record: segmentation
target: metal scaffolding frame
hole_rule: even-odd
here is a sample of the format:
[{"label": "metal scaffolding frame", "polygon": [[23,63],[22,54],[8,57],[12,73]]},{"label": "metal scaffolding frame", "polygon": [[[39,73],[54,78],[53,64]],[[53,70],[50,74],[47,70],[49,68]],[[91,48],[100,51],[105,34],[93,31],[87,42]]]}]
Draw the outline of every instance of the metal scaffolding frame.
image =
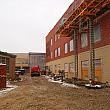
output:
[{"label": "metal scaffolding frame", "polygon": [[79,23],[79,22],[81,18],[83,22],[84,21],[87,20],[89,16],[96,16],[97,13],[104,7],[109,4],[110,4],[110,0],[77,0],[75,3],[74,1],[75,7],[73,7],[73,10],[71,10],[70,16],[67,18],[62,26],[58,27],[56,34],[61,34],[59,35],[65,36],[69,35],[69,33],[72,29],[76,28]]}]

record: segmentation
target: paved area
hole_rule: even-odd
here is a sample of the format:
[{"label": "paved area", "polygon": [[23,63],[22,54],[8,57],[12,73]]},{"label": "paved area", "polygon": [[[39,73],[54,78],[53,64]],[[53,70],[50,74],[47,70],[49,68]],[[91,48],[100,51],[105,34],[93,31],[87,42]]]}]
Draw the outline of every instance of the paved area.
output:
[{"label": "paved area", "polygon": [[89,90],[85,88],[76,88],[60,86],[62,85],[57,83],[46,81],[48,80],[44,77],[34,77],[32,78],[28,75],[23,75],[25,76],[21,76],[21,77],[23,81],[14,83],[14,84],[18,86],[18,87],[9,92],[4,95],[1,95],[0,98],[0,110],[110,110],[110,88],[106,88],[97,90],[92,90],[94,89]]}]

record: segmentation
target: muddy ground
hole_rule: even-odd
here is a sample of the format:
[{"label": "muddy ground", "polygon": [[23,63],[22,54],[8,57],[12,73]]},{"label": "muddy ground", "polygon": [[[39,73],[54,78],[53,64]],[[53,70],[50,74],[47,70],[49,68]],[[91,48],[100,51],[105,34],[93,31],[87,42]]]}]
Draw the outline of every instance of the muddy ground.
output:
[{"label": "muddy ground", "polygon": [[21,77],[23,81],[14,83],[14,84],[18,86],[17,88],[9,92],[4,95],[0,96],[0,110],[110,110],[110,88],[98,89],[99,90],[87,89],[83,87],[79,88],[77,88],[65,87],[61,86],[61,84],[49,82],[47,80],[44,76],[36,77],[31,78],[29,75],[23,75],[25,76],[21,76]]}]

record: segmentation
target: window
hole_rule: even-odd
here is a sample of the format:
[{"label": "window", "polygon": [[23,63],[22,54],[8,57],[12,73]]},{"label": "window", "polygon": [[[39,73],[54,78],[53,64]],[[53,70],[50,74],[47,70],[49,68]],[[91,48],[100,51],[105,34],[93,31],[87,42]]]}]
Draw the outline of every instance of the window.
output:
[{"label": "window", "polygon": [[70,40],[70,52],[73,51],[73,40]]},{"label": "window", "polygon": [[87,59],[86,61],[82,61],[81,63],[82,75],[82,79],[87,80],[90,78],[89,65],[89,61]]},{"label": "window", "polygon": [[83,32],[82,34],[81,32],[81,44],[82,48],[86,47],[88,45],[87,32]]},{"label": "window", "polygon": [[73,73],[75,72],[75,63],[70,63],[70,72]]},{"label": "window", "polygon": [[100,81],[101,79],[101,70],[102,72],[101,67],[102,62],[101,59],[95,59],[95,79],[96,81]]},{"label": "window", "polygon": [[58,49],[58,56],[60,56],[60,46]]},{"label": "window", "polygon": [[53,42],[51,37],[51,47],[53,43]]},{"label": "window", "polygon": [[64,46],[65,47],[64,50],[65,48],[65,53],[68,53],[68,46],[67,42]]},{"label": "window", "polygon": [[66,63],[65,62],[64,67],[65,72],[69,72],[69,65],[70,64]]},{"label": "window", "polygon": [[55,57],[57,57],[57,49],[55,49]]},{"label": "window", "polygon": [[52,60],[52,56],[53,56],[51,51],[51,58]]},{"label": "window", "polygon": [[100,31],[101,33],[100,29],[100,25],[98,25],[94,27],[94,41],[96,42],[101,40],[101,35]]},{"label": "window", "polygon": [[2,57],[2,63],[5,64],[6,62],[6,58],[4,57]]},{"label": "window", "polygon": [[55,35],[55,43],[57,40],[57,35]]}]

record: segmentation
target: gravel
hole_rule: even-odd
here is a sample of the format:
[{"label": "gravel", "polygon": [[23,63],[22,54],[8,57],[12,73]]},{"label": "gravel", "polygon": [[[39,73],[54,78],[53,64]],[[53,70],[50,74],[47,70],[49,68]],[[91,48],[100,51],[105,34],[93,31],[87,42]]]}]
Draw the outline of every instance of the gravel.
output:
[{"label": "gravel", "polygon": [[21,76],[22,81],[20,82],[13,82],[14,85],[18,87],[0,96],[0,110],[110,110],[110,88],[96,89],[87,89],[83,87],[76,88],[67,86],[61,86],[61,84],[48,81],[44,76],[36,77],[32,77],[32,78],[28,75],[25,75]]}]

